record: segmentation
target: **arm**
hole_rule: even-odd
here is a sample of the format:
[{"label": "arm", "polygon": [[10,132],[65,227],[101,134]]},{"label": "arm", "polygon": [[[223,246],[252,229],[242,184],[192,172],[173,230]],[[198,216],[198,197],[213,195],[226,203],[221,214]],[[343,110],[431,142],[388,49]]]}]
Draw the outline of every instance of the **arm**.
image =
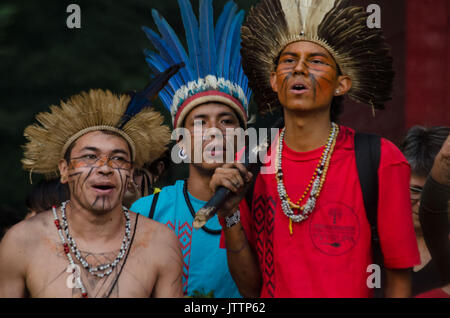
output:
[{"label": "arm", "polygon": [[159,240],[160,244],[158,244],[160,250],[158,253],[159,256],[158,261],[158,274],[152,294],[153,297],[164,298],[183,297],[182,284],[182,276],[183,262],[180,244],[175,234],[166,227],[160,224],[161,229],[161,233],[159,233]]},{"label": "arm", "polygon": [[249,244],[245,235],[244,229],[241,223],[239,223],[230,228],[224,227],[224,234],[227,253],[227,257],[229,269],[232,276],[237,285],[240,292],[244,297],[251,298],[256,298],[260,296],[261,286],[261,275],[256,256]]},{"label": "arm", "polygon": [[423,190],[419,210],[419,217],[424,235],[425,241],[432,257],[435,262],[440,273],[443,285],[450,283],[450,260],[449,227],[449,217],[450,183],[450,136],[449,136],[435,160],[432,170]]},{"label": "arm", "polygon": [[[230,228],[223,227],[229,270],[240,292],[244,297],[255,298],[260,296],[261,286],[261,275],[256,256],[250,246],[246,237],[242,224],[238,223]],[[223,186],[231,190],[233,193],[218,213],[219,217],[224,218],[231,215],[237,210],[239,203],[245,195],[246,189],[251,180],[252,176],[242,164],[227,164],[222,167],[217,169],[211,180],[210,186],[214,191],[219,186]]]},{"label": "arm", "polygon": [[411,291],[412,287],[411,278],[411,268],[405,269],[392,269],[386,268],[386,282],[384,292],[386,298],[407,298],[411,297]]},{"label": "arm", "polygon": [[26,253],[23,242],[23,239],[20,234],[21,225],[19,224],[10,229],[3,238],[0,243],[0,298],[21,298],[26,297],[25,274],[25,260]]}]

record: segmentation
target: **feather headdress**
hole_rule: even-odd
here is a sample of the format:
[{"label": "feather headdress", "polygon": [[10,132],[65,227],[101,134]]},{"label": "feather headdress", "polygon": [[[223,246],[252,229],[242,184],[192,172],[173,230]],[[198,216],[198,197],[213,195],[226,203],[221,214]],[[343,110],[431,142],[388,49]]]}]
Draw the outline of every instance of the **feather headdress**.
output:
[{"label": "feather headdress", "polygon": [[163,103],[171,113],[174,129],[183,125],[185,116],[195,107],[208,102],[217,102],[225,104],[234,109],[245,126],[248,114],[248,105],[251,95],[251,91],[248,87],[248,80],[243,71],[240,53],[240,30],[244,17],[244,10],[239,11],[236,5],[232,0],[227,2],[215,25],[214,24],[212,0],[200,0],[199,7],[199,20],[197,20],[189,0],[178,0],[185,32],[188,49],[188,54],[169,24],[155,9],[151,12],[160,35],[149,28],[143,27],[145,33],[159,54],[149,50],[145,51],[147,63],[153,72],[158,72],[170,65],[181,62],[185,63],[186,67],[173,77],[159,95]]},{"label": "feather headdress", "polygon": [[165,151],[170,139],[170,129],[164,125],[162,115],[152,110],[149,104],[167,82],[169,78],[175,74],[182,65],[175,65],[157,76],[151,84],[143,91],[129,95],[115,95],[109,91],[104,91],[99,89],[81,93],[70,98],[59,106],[50,106],[50,112],[39,113],[36,117],[38,123],[30,125],[25,129],[24,134],[28,141],[24,146],[24,157],[22,161],[24,169],[50,176],[58,175],[58,164],[72,144],[80,137],[90,132],[97,131],[111,131],[123,137],[130,146],[132,159],[135,166],[139,167],[158,158]]},{"label": "feather headdress", "polygon": [[352,87],[348,94],[351,99],[370,105],[378,109],[383,109],[385,102],[391,99],[392,87],[394,74],[390,52],[380,29],[370,29],[367,25],[367,19],[369,15],[362,7],[348,6],[346,0],[261,0],[256,6],[251,9],[247,18],[242,27],[242,57],[245,72],[249,79],[249,84],[253,91],[261,113],[264,113],[280,106],[277,95],[272,90],[270,83],[270,75],[276,68],[277,59],[284,48],[291,43],[304,40],[318,44],[325,48],[334,58],[342,73],[351,77],[352,81]]}]

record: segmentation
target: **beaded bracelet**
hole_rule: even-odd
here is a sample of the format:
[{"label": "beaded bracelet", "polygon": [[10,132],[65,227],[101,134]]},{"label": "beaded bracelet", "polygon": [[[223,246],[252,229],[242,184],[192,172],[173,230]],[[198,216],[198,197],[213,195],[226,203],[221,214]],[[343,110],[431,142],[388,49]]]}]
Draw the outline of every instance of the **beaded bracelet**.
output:
[{"label": "beaded bracelet", "polygon": [[230,228],[239,223],[240,221],[240,211],[238,210],[231,215],[227,217],[219,217],[219,223],[221,224],[222,228]]},{"label": "beaded bracelet", "polygon": [[232,227],[240,222],[240,211],[238,210],[230,216],[226,217],[225,216],[226,228],[230,228]]}]

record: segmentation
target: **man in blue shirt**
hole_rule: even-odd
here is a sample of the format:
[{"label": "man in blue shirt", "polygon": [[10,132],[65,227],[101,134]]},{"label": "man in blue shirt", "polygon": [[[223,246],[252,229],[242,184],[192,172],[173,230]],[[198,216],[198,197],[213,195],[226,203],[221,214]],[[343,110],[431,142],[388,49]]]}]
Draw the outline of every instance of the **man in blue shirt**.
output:
[{"label": "man in blue shirt", "polygon": [[[188,296],[241,297],[228,269],[226,250],[219,247],[221,228],[217,216],[208,221],[202,229],[195,230],[192,224],[196,213],[214,194],[209,185],[213,173],[225,163],[225,158],[234,157],[236,151],[235,147],[226,147],[225,137],[228,129],[246,128],[248,104],[251,94],[246,77],[243,73],[240,54],[240,29],[244,16],[243,10],[237,12],[237,7],[231,0],[227,3],[215,26],[212,19],[213,10],[211,1],[200,1],[200,18],[198,24],[189,0],[180,0],[179,3],[189,49],[189,57],[165,20],[154,9],[153,16],[162,38],[153,31],[144,27],[147,36],[160,53],[147,52],[147,61],[151,69],[156,73],[168,62],[174,63],[182,61],[187,65],[180,73],[174,76],[159,96],[172,115],[173,126],[176,130],[184,129],[184,133],[178,139],[179,158],[190,161],[188,180],[179,180],[174,185],[163,188],[159,194],[142,198],[131,205],[131,210],[165,224],[175,232],[181,244],[184,261],[183,276],[183,293]],[[242,180],[235,180],[236,189],[244,186]],[[213,137],[209,134],[213,129],[220,134]]]}]

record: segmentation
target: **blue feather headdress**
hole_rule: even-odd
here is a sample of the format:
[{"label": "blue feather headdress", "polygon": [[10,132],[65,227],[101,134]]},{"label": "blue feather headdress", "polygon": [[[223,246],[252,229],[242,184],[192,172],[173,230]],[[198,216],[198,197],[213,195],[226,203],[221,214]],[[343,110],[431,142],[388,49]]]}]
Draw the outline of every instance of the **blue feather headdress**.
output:
[{"label": "blue feather headdress", "polygon": [[208,102],[217,102],[222,103],[234,109],[242,122],[246,125],[248,113],[248,105],[252,93],[248,85],[248,80],[243,71],[240,52],[240,29],[244,19],[244,10],[238,11],[237,5],[231,0],[227,2],[215,25],[214,24],[212,0],[200,0],[199,9],[199,20],[197,20],[189,0],[178,0],[188,48],[188,54],[172,28],[167,22],[156,10],[152,10],[152,16],[158,30],[159,34],[147,27],[142,28],[158,53],[145,49],[146,60],[153,73],[157,73],[176,63],[185,62],[185,67],[180,72],[171,78],[167,86],[158,94],[164,105],[171,112],[174,129],[183,125],[185,116],[195,107]]}]

